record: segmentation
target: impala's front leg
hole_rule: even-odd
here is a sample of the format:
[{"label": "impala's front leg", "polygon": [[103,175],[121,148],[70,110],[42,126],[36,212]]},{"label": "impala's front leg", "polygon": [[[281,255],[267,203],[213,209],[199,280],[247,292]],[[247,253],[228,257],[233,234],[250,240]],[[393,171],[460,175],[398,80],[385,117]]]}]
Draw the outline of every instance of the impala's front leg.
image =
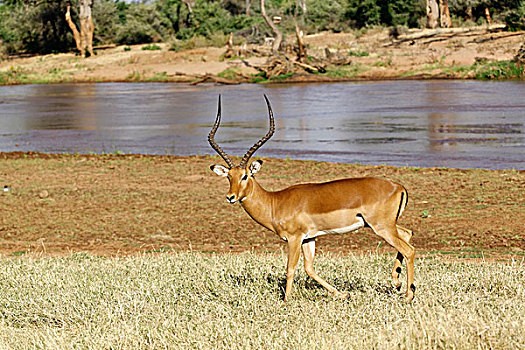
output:
[{"label": "impala's front leg", "polygon": [[296,268],[299,260],[301,248],[302,237],[298,236],[288,236],[288,246],[287,269],[287,278],[285,294],[284,301],[288,301],[291,294],[293,282],[294,277]]},{"label": "impala's front leg", "polygon": [[348,293],[343,293],[339,291],[334,287],[317,275],[314,269],[313,265],[315,253],[315,238],[314,238],[303,241],[302,246],[303,254],[304,258],[305,270],[308,275],[309,276],[320,284],[331,293],[335,296],[340,298],[347,299],[349,295]]}]

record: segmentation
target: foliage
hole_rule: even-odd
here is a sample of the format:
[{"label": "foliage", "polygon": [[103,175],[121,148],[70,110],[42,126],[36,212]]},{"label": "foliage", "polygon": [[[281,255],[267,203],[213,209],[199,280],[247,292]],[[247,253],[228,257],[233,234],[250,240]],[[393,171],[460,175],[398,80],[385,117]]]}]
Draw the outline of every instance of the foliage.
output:
[{"label": "foliage", "polygon": [[94,40],[98,43],[105,44],[113,43],[115,38],[115,33],[123,20],[120,16],[122,12],[119,8],[118,3],[110,0],[100,0],[94,2],[93,9],[93,17],[95,28]]},{"label": "foliage", "polygon": [[404,25],[412,27],[417,27],[418,19],[424,15],[422,4],[420,0],[394,0],[390,1],[382,0],[349,0],[344,14],[344,18],[350,21],[354,27],[364,27],[374,25],[384,25],[388,26],[399,25]]},{"label": "foliage", "polygon": [[368,51],[354,50],[350,50],[348,53],[349,56],[362,57],[370,56]]},{"label": "foliage", "polygon": [[325,74],[330,77],[335,78],[344,78],[344,79],[357,77],[355,76],[369,69],[369,67],[363,65],[358,63],[359,64],[354,64],[347,66],[329,66],[326,68],[327,72]]},{"label": "foliage", "polygon": [[155,10],[155,4],[139,3],[128,8],[124,21],[118,28],[115,39],[116,43],[130,45],[135,44],[155,42],[159,42],[167,39],[174,34],[168,18]]},{"label": "foliage", "polygon": [[74,46],[73,40],[64,16],[57,16],[57,14],[65,14],[66,10],[66,2],[44,2],[38,6],[25,6],[21,3],[15,3],[12,5],[0,5],[0,38],[4,43],[7,53],[27,52],[30,53],[48,53],[65,51]]},{"label": "foliage", "polygon": [[[271,32],[261,17],[258,2],[252,0],[249,15],[246,14],[246,0],[195,0],[190,10],[186,4],[179,0],[128,1],[120,0],[95,0],[93,7],[93,17],[95,25],[94,45],[112,43],[128,45],[156,42],[169,42],[175,39],[186,41],[201,37],[213,41],[234,32],[239,39],[254,42],[260,42]],[[284,33],[294,33],[296,21],[304,31],[311,33],[328,30],[337,32],[374,26],[405,27],[417,27],[425,19],[425,0],[341,0],[325,1],[305,0],[306,13],[296,0],[267,0],[266,9],[269,15],[283,17],[280,26]],[[0,54],[65,52],[75,49],[74,41],[64,17],[67,2],[48,0],[37,2],[30,0],[2,0],[0,4]],[[519,30],[525,28],[525,0],[498,1],[494,0],[449,0],[449,7],[455,24],[484,22],[484,10],[489,7],[493,20],[507,23],[510,30]],[[78,0],[71,0],[71,14],[74,22],[78,23]]]},{"label": "foliage", "polygon": [[350,29],[349,23],[342,18],[342,14],[344,13],[346,5],[346,0],[335,0],[333,1],[313,1],[308,4],[309,8],[308,16],[305,19],[306,30],[313,31],[320,31],[329,30],[339,32]]},{"label": "foliage", "polygon": [[153,51],[159,50],[163,49],[158,45],[154,44],[151,44],[149,45],[144,46],[140,49],[147,51]]},{"label": "foliage", "polygon": [[508,27],[510,31],[525,30],[525,1],[522,0],[517,2],[515,9],[507,9],[504,13],[504,20]]},{"label": "foliage", "polygon": [[477,79],[519,79],[525,77],[524,67],[512,61],[501,61],[497,62],[493,62],[485,64],[478,63],[473,66]]}]

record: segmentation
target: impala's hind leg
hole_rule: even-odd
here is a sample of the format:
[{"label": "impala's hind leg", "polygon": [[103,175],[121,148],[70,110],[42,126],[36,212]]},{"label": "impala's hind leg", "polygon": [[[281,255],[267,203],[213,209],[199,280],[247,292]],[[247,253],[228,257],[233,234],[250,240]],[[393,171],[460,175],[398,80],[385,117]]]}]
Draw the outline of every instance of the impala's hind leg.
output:
[{"label": "impala's hind leg", "polygon": [[326,289],[338,297],[347,298],[349,294],[340,292],[334,287],[318,276],[313,267],[313,263],[315,254],[315,238],[307,239],[308,240],[303,241],[302,247],[304,258],[304,262],[305,270],[309,277],[310,277],[316,281],[320,284]]},{"label": "impala's hind leg", "polygon": [[390,225],[376,224],[378,225],[370,224],[371,227],[375,233],[383,238],[393,247],[399,252],[406,261],[407,271],[407,291],[406,296],[409,303],[414,297],[415,291],[415,287],[413,283],[414,273],[414,267],[415,249],[411,244],[405,241],[402,237],[406,237],[406,233],[400,234],[398,228],[395,224]]},{"label": "impala's hind leg", "polygon": [[[395,261],[394,266],[392,272],[393,284],[395,288],[399,291],[401,288],[401,283],[399,280],[399,275],[401,272],[401,268],[404,257],[400,252],[398,252]],[[400,238],[407,243],[409,243],[412,236],[412,231],[408,229],[404,228],[400,226],[397,226],[397,231]]]}]

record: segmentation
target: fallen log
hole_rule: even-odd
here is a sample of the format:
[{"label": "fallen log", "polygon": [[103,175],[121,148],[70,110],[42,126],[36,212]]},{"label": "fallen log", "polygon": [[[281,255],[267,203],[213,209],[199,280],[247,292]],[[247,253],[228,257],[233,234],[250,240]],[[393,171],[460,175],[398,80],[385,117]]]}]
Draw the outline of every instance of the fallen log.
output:
[{"label": "fallen log", "polygon": [[197,85],[202,83],[211,82],[216,83],[214,84],[233,85],[240,84],[240,82],[224,78],[209,74],[208,74],[204,76],[203,76],[199,79],[190,83],[190,85]]},{"label": "fallen log", "polygon": [[294,64],[302,68],[308,72],[313,73],[325,73],[326,71],[326,69],[324,67],[320,66],[314,66],[306,64],[301,62],[295,61],[293,61]]},{"label": "fallen log", "polygon": [[507,26],[503,24],[496,24],[488,26],[481,26],[466,28],[448,28],[428,29],[420,30],[416,33],[407,34],[401,35],[395,40],[382,46],[386,47],[401,44],[401,43],[415,41],[415,40],[433,38],[439,36],[453,37],[454,35],[478,31],[483,32],[492,32],[502,30]]}]

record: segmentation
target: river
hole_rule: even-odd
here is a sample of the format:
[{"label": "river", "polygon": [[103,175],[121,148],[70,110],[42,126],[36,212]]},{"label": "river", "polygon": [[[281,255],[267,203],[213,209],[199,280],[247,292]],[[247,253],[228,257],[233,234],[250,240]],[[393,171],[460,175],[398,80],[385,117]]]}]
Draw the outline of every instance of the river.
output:
[{"label": "river", "polygon": [[168,83],[113,83],[0,86],[0,152],[25,151],[77,153],[129,153],[191,155],[214,154],[207,142],[207,134],[216,116],[218,95],[222,95],[223,123],[215,138],[230,155],[241,155],[267,131],[268,119],[263,94],[268,94],[276,119],[276,134],[256,153],[261,156],[368,164],[384,164],[401,166],[506,169],[525,169],[525,82],[443,81],[390,81],[317,84],[248,84],[228,86],[174,84]]}]

